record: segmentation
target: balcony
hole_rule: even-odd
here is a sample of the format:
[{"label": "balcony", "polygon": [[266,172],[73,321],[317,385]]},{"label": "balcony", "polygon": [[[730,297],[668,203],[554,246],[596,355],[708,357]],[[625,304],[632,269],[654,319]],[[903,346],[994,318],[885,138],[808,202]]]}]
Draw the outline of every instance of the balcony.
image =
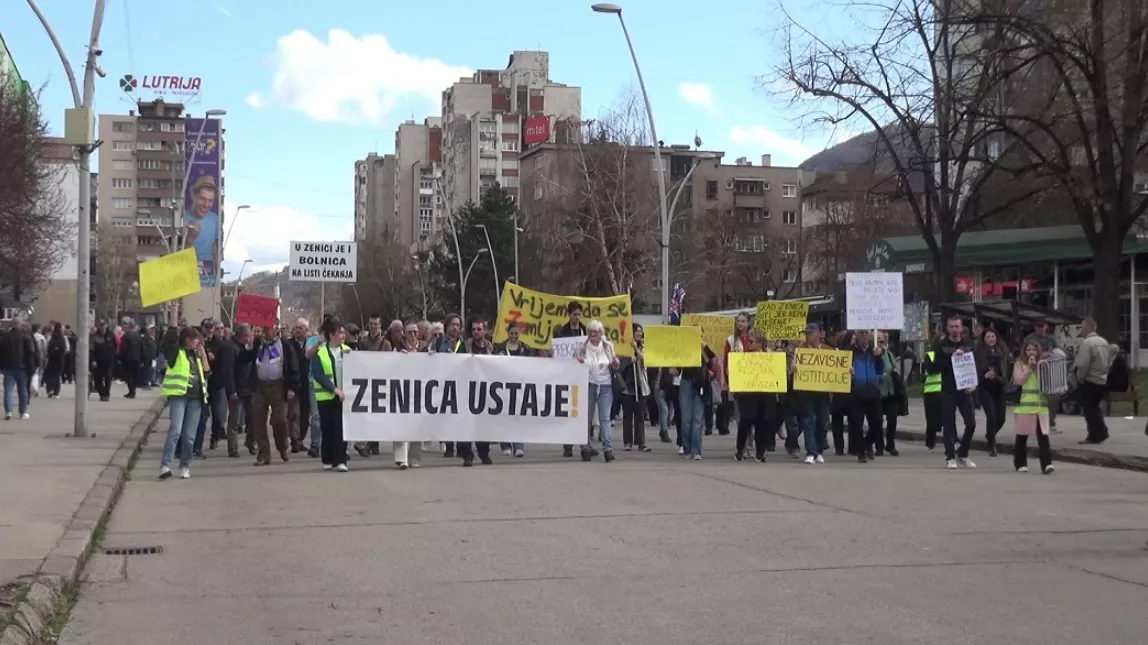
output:
[{"label": "balcony", "polygon": [[138,198],[147,198],[170,199],[178,196],[179,192],[169,187],[165,188],[138,188],[136,193]]},{"label": "balcony", "polygon": [[180,132],[145,131],[141,129],[137,134],[137,140],[142,141],[156,141],[176,143],[177,142],[182,143],[185,139],[185,133]]},{"label": "balcony", "polygon": [[180,160],[183,159],[183,154],[175,150],[168,148],[158,150],[136,150],[136,159],[169,161],[176,159]]},{"label": "balcony", "polygon": [[[172,180],[174,175],[176,179],[177,183],[182,183],[182,171],[177,170],[173,171],[170,167],[166,169],[138,169],[138,179]],[[167,192],[170,194],[170,190]]]}]

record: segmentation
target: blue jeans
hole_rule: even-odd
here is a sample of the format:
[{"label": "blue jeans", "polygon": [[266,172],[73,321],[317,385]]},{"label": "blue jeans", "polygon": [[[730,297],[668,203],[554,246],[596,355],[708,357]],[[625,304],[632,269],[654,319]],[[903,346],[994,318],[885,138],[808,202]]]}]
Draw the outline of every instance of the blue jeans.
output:
[{"label": "blue jeans", "polygon": [[804,440],[807,455],[812,456],[821,455],[827,446],[822,444],[830,414],[828,398],[823,395],[816,394],[804,396],[800,412],[799,421]]},{"label": "blue jeans", "polygon": [[669,406],[663,391],[660,387],[653,387],[654,398],[657,406],[659,431],[660,436],[664,436],[668,435],[669,416]]},{"label": "blue jeans", "polygon": [[200,399],[183,396],[169,398],[169,416],[171,421],[167,437],[165,441],[161,461],[161,468],[169,468],[176,454],[177,444],[180,448],[180,468],[189,468],[193,457],[193,445],[194,439],[204,406]]},{"label": "blue jeans", "polygon": [[29,401],[29,376],[25,370],[3,370],[4,408],[6,414],[11,414],[13,410],[13,394],[17,394],[18,404],[18,411],[21,415],[27,412]]},{"label": "blue jeans", "polygon": [[[227,423],[229,411],[229,405],[225,389],[220,389],[209,392],[209,401],[212,426],[212,438],[216,440],[226,440],[227,432]],[[194,453],[201,453],[203,447],[206,431],[206,425],[208,417],[206,409],[200,415],[194,439]]]},{"label": "blue jeans", "polygon": [[310,404],[310,428],[309,432],[310,438],[310,448],[317,452],[321,450],[321,440],[322,442],[320,423],[318,412],[318,407],[315,398],[313,384],[308,389]]},{"label": "blue jeans", "polygon": [[682,447],[686,455],[701,455],[704,423],[703,415],[705,403],[700,390],[691,380],[683,378],[679,390],[679,405],[681,417],[682,437]]},{"label": "blue jeans", "polygon": [[[611,384],[601,385],[589,383],[589,399],[591,411],[596,410],[599,427],[599,433],[603,451],[612,451],[611,434],[611,423],[610,416],[613,398],[613,388]],[[588,432],[592,432],[594,413],[588,417]],[[582,446],[583,451],[591,450],[591,443]]]},{"label": "blue jeans", "polygon": [[500,449],[503,450],[514,450],[512,451],[524,450],[524,443],[518,442],[512,443],[500,443]]}]

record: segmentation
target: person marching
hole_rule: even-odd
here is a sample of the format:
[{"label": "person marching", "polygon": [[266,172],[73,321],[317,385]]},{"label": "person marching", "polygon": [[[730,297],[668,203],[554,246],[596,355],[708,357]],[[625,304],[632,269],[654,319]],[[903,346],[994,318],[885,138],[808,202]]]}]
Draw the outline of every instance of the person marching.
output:
[{"label": "person marching", "polygon": [[[449,313],[444,317],[442,334],[427,344],[425,351],[430,354],[441,353],[464,353],[464,340],[460,337],[463,323],[461,316],[455,313]],[[454,458],[456,447],[454,442],[443,442],[443,458]]]},{"label": "person marching", "polygon": [[[733,396],[738,408],[739,415],[736,445],[735,460],[742,461],[747,455],[747,450],[755,449],[755,462],[766,463],[766,449],[768,445],[768,434],[774,430],[770,420],[776,417],[778,405],[776,393],[740,392]],[[739,348],[733,351],[758,352],[764,351],[766,344],[765,336],[759,331],[747,329],[745,335],[738,339]]]},{"label": "person marching", "polygon": [[[531,348],[520,342],[521,326],[516,322],[510,322],[507,327],[507,341],[498,347],[495,353],[499,355],[525,357],[534,357],[538,354]],[[501,443],[500,448],[507,457],[512,455],[516,458],[524,458],[524,444],[519,442]]]},{"label": "person marching", "polygon": [[1041,347],[1038,342],[1032,341],[1025,344],[1023,355],[1016,362],[1012,371],[1012,382],[1021,387],[1020,400],[1014,411],[1014,431],[1015,435],[1014,456],[1014,465],[1018,473],[1027,473],[1027,440],[1030,435],[1036,434],[1042,474],[1052,474],[1055,469],[1051,461],[1049,405],[1048,397],[1041,392],[1038,373],[1039,358],[1041,354]]},{"label": "person marching", "polygon": [[346,334],[345,328],[334,319],[323,321],[321,332],[324,341],[315,354],[316,360],[311,361],[311,374],[314,380],[315,397],[320,419],[320,427],[322,434],[321,447],[321,458],[324,470],[334,470],[338,472],[348,472],[347,461],[347,448],[343,436],[342,401],[346,398],[341,385],[343,381],[343,362],[345,354],[351,350],[344,342]]},{"label": "person marching", "polygon": [[[392,445],[395,466],[401,470],[405,470],[410,467],[420,468],[423,442],[395,441]],[[396,338],[394,342],[385,341],[392,351],[399,352],[406,354],[420,352],[421,346],[419,339],[419,328],[417,322],[409,321],[403,329],[401,338]],[[360,341],[360,348],[363,349],[363,341]]]},{"label": "person marching", "polygon": [[932,371],[932,365],[935,361],[936,353],[931,347],[926,353],[922,366],[926,376],[923,386],[922,396],[926,425],[926,446],[930,453],[935,451],[936,437],[941,428],[941,407],[942,373]]},{"label": "person marching", "polygon": [[[612,451],[610,413],[613,394],[613,377],[620,365],[612,343],[605,336],[605,329],[601,322],[594,320],[587,327],[587,340],[576,350],[575,359],[588,366],[589,378],[588,390],[590,403],[596,409],[603,449],[603,457],[606,463],[614,461],[614,456]],[[581,459],[586,462],[591,461],[595,453],[590,442],[591,438],[593,418],[587,418],[588,442],[581,447]],[[698,410],[700,416],[700,406]]]},{"label": "person marching", "polygon": [[193,445],[201,414],[208,401],[207,376],[209,372],[208,361],[202,346],[200,332],[191,326],[177,332],[173,327],[165,338],[165,354],[168,365],[162,386],[162,393],[168,399],[170,424],[161,459],[159,479],[164,480],[172,477],[171,465],[179,445],[180,479],[189,479],[193,453]]},{"label": "person marching", "polygon": [[[947,335],[931,349],[936,355],[929,367],[930,373],[940,374],[942,378],[941,405],[941,419],[947,469],[955,469],[959,467],[972,468],[977,466],[968,457],[972,439],[975,432],[976,421],[971,395],[975,392],[975,388],[967,390],[957,390],[952,362],[953,356],[959,356],[972,351],[971,343],[964,336],[963,322],[959,316],[951,315],[945,321]],[[964,423],[964,431],[957,449],[957,436],[956,415],[959,411]]]},{"label": "person marching", "polygon": [[646,443],[644,422],[642,416],[646,398],[650,393],[650,386],[644,356],[644,327],[634,322],[633,329],[633,357],[620,358],[620,373],[623,386],[621,390],[624,451],[628,452],[635,449],[640,452],[652,452]]}]

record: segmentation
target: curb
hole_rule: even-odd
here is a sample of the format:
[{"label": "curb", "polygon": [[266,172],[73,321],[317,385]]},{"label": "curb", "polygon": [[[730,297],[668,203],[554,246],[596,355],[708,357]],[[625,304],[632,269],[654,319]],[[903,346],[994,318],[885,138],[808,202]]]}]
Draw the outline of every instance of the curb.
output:
[{"label": "curb", "polygon": [[68,597],[78,583],[82,572],[92,552],[93,537],[96,530],[108,517],[126,483],[129,465],[158,421],[167,404],[166,398],[160,397],[139,419],[114,454],[66,527],[63,535],[43,561],[23,600],[17,605],[10,624],[0,635],[0,645],[31,645],[39,641],[45,626],[67,602]]},{"label": "curb", "polygon": [[[1139,472],[1148,472],[1148,458],[1131,455],[1120,455],[1092,450],[1053,447],[1051,453],[1054,461]],[[926,432],[897,430],[896,439],[924,443],[926,438]],[[997,444],[997,453],[1014,455],[1014,445],[1010,443]],[[973,439],[971,448],[987,452],[989,447],[985,439]],[[1030,457],[1036,457],[1038,453],[1036,446],[1030,445],[1027,450]],[[1,640],[0,645],[5,645]]]}]

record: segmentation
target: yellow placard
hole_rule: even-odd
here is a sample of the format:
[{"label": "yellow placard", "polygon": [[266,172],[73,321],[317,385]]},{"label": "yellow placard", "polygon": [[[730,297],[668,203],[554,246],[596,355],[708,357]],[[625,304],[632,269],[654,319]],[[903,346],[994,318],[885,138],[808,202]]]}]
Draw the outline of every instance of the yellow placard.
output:
[{"label": "yellow placard", "polygon": [[787,393],[787,355],[783,352],[732,352],[729,356],[729,391],[735,393],[750,393],[754,392],[773,393]]},{"label": "yellow placard", "polygon": [[803,391],[839,393],[849,393],[851,386],[851,368],[852,352],[845,351],[798,348],[795,354],[796,370],[794,378],[794,391]]},{"label": "yellow placard", "polygon": [[734,332],[736,318],[732,316],[724,316],[686,313],[682,315],[681,322],[682,326],[695,326],[701,328],[702,341],[716,354],[721,355],[726,341]]},{"label": "yellow placard", "polygon": [[201,287],[195,248],[188,248],[183,250],[154,259],[139,264],[139,292],[142,306],[146,307],[198,293]]},{"label": "yellow placard", "polygon": [[697,327],[673,326],[645,326],[644,356],[647,367],[672,367],[683,368],[698,367],[702,365],[701,350],[701,329]]},{"label": "yellow placard", "polygon": [[765,333],[768,340],[804,340],[809,308],[809,303],[804,301],[796,301],[777,300],[759,302],[757,305],[754,328]]},{"label": "yellow placard", "polygon": [[618,356],[633,356],[632,343],[633,325],[630,296],[622,295],[601,298],[555,295],[532,290],[507,282],[501,295],[498,322],[495,326],[493,340],[496,344],[507,341],[507,326],[512,322],[517,322],[521,329],[520,338],[523,343],[536,350],[551,350],[554,329],[569,322],[567,308],[569,304],[576,301],[583,306],[582,321],[583,327],[593,320],[601,322]]}]

